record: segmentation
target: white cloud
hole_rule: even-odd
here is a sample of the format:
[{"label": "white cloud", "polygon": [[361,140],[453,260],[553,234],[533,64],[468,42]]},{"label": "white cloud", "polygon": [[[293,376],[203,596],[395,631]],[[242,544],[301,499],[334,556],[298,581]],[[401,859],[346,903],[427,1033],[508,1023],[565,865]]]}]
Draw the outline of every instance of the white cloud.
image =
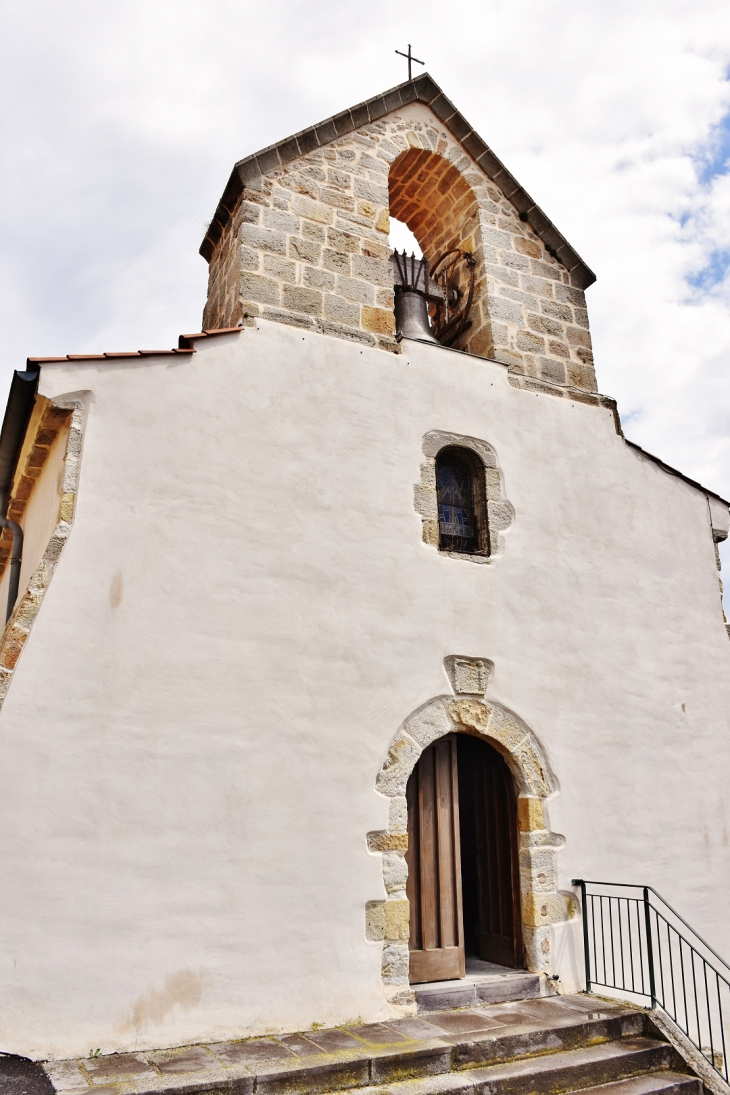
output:
[{"label": "white cloud", "polygon": [[618,397],[630,437],[712,488],[730,496],[730,280],[726,267],[730,221],[730,175],[723,173],[721,123],[730,110],[730,25],[723,0],[583,0],[466,0],[454,10],[432,0],[307,3],[293,0],[253,6],[230,0],[73,0],[27,0],[4,13],[0,103],[4,136],[4,170],[0,184],[0,313],[4,335],[1,361],[5,377],[30,354],[171,346],[179,332],[199,326],[207,272],[197,248],[235,160],[404,79],[405,63],[393,53],[409,41],[439,83],[598,274],[589,302],[601,390]]}]

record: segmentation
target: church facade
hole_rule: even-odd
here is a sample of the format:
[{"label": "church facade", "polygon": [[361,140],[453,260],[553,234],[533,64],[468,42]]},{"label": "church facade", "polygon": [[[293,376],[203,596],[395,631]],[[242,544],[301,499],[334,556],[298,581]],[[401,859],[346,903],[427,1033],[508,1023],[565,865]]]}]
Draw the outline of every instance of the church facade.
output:
[{"label": "church facade", "polygon": [[[583,984],[582,911],[574,877],[647,883],[663,891],[720,953],[730,953],[726,911],[730,874],[726,784],[730,755],[730,641],[722,609],[717,544],[728,536],[729,503],[625,440],[615,402],[597,389],[585,299],[592,271],[427,75],[237,163],[201,248],[211,270],[202,333],[182,336],[177,350],[33,359],[13,379],[0,442],[0,485],[5,499],[0,600],[10,614],[0,648],[0,852],[4,881],[0,936],[2,1049],[34,1057],[55,1058],[308,1029],[413,1014],[415,985],[462,979],[471,959],[534,972],[547,992],[573,992]],[[397,280],[388,237],[391,216],[409,225],[423,250],[425,279],[443,255],[455,255],[450,279],[423,292],[423,337],[401,338]],[[440,343],[432,336],[445,300],[457,317]]]}]

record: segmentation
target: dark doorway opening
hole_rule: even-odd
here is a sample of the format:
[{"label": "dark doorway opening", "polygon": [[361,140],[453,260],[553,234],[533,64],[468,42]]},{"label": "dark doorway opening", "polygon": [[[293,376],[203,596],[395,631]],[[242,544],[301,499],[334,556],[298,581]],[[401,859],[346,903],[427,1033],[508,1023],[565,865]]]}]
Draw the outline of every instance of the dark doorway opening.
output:
[{"label": "dark doorway opening", "polygon": [[502,755],[484,741],[464,734],[449,734],[425,749],[409,780],[407,790],[409,843],[407,857],[409,870],[407,892],[411,907],[410,951],[411,983],[464,977],[467,956],[513,968],[523,967],[517,829],[516,798],[512,776]]},{"label": "dark doorway opening", "polygon": [[516,801],[513,778],[503,757],[487,743],[466,734],[457,737],[461,849],[462,892],[465,954],[512,968],[519,968],[523,964],[520,899]]}]

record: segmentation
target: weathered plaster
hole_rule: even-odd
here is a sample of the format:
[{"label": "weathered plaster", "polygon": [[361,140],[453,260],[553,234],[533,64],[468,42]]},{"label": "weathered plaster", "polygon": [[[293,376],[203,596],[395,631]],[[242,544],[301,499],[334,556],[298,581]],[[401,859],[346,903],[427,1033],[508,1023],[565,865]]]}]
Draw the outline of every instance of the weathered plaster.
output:
[{"label": "weathered plaster", "polygon": [[[256,327],[198,342],[194,354],[42,365],[39,394],[53,401],[79,390],[94,392],[83,433],[83,470],[72,525],[0,712],[1,1025],[7,1051],[50,1058],[288,1031],[392,1015],[383,984],[383,942],[366,939],[365,907],[402,889],[406,822],[402,792],[380,795],[374,783],[404,716],[442,698],[408,734],[415,760],[430,732],[454,724],[448,703],[475,734],[501,727],[527,787],[559,777],[559,791],[518,798],[532,892],[565,893],[573,877],[645,880],[661,891],[720,953],[730,953],[727,901],[730,855],[726,776],[730,760],[730,647],[718,608],[717,574],[706,495],[638,454],[616,433],[610,409],[514,388],[502,364],[434,346],[409,344],[400,356],[261,319]],[[413,503],[424,437],[432,431],[486,440],[496,453],[515,517],[496,566],[467,566],[424,545]],[[563,986],[581,983],[580,919],[534,927]],[[447,688],[443,659],[487,654],[495,663],[485,696]],[[389,989],[406,991],[404,939],[384,947]],[[545,863],[560,842],[554,883]],[[534,901],[525,914],[539,923],[542,905]],[[521,732],[530,728],[545,757]]]}]

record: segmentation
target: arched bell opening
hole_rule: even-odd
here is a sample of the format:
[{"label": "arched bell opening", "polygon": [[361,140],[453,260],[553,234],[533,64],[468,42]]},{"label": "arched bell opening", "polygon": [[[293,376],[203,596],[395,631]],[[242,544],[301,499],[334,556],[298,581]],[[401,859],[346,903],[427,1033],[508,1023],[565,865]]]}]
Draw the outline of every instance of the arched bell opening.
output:
[{"label": "arched bell opening", "polygon": [[462,732],[446,734],[423,751],[407,783],[406,795],[408,810],[407,894],[410,907],[410,983],[463,978],[469,959],[518,969],[524,965],[519,878],[517,800],[513,777],[503,755],[482,739]]},{"label": "arched bell opening", "polygon": [[394,284],[396,300],[396,325],[401,336],[467,349],[488,322],[485,304],[486,281],[478,204],[474,192],[461,174],[447,159],[433,152],[411,147],[395,159],[389,173],[390,215],[407,226],[415,236],[423,254],[423,260],[414,262],[404,254],[394,258]]}]

